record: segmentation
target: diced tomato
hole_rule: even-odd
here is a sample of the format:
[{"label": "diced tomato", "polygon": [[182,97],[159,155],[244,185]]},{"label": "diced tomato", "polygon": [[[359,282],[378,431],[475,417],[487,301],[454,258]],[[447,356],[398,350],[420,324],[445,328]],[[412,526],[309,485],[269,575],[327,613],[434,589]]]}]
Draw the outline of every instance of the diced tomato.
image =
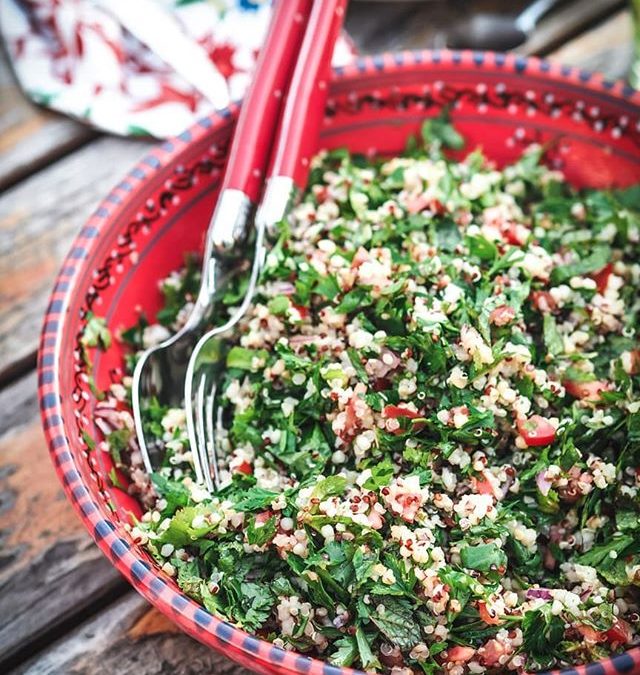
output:
[{"label": "diced tomato", "polygon": [[418,412],[402,406],[396,405],[386,405],[383,410],[383,416],[393,419],[404,417],[406,418],[413,419],[423,416]]},{"label": "diced tomato", "polygon": [[501,233],[505,241],[510,244],[516,246],[521,246],[527,242],[531,231],[524,225],[510,222],[501,229]]},{"label": "diced tomato", "polygon": [[497,665],[500,663],[499,659],[506,654],[506,648],[504,644],[495,639],[490,639],[480,651],[482,665],[490,667]]},{"label": "diced tomato", "polygon": [[262,511],[264,512],[257,513],[255,517],[255,525],[264,525],[272,516],[272,511]]},{"label": "diced tomato", "polygon": [[361,422],[360,418],[356,415],[356,408],[358,401],[358,397],[354,394],[348,402],[345,408],[346,418],[344,431],[349,438],[354,435]]},{"label": "diced tomato", "polygon": [[555,429],[551,423],[543,417],[539,415],[534,415],[528,418],[520,418],[515,422],[519,433],[529,447],[545,446],[551,444],[555,439],[556,433]]},{"label": "diced tomato", "polygon": [[496,613],[491,613],[485,602],[479,601],[478,604],[478,610],[481,618],[486,624],[491,625],[499,625],[503,622],[494,614]]},{"label": "diced tomato", "polygon": [[130,411],[130,404],[125,400],[116,400],[115,407],[115,409],[121,411],[125,410]]},{"label": "diced tomato", "polygon": [[552,295],[546,291],[531,291],[530,298],[532,303],[540,312],[554,312],[557,308],[557,304]]},{"label": "diced tomato", "polygon": [[309,308],[300,305],[294,304],[292,304],[293,309],[295,309],[299,314],[302,321],[306,320],[309,316],[310,312]]},{"label": "diced tomato", "polygon": [[402,509],[399,514],[406,522],[414,522],[417,513],[421,505],[421,499],[419,495],[408,493],[398,494],[395,498],[395,500]]},{"label": "diced tomato", "polygon": [[323,203],[327,199],[329,195],[329,191],[327,186],[320,186],[316,185],[313,189],[313,192],[318,204]]},{"label": "diced tomato", "polygon": [[[635,375],[640,373],[640,349],[634,349],[622,354],[623,360],[623,366],[626,372],[631,375]],[[625,363],[625,357],[627,360]]]},{"label": "diced tomato", "polygon": [[408,200],[406,206],[409,213],[414,214],[419,213],[427,209],[437,215],[441,215],[445,213],[447,209],[441,201],[433,197],[429,197],[422,193],[421,194],[414,196]]},{"label": "diced tomato", "polygon": [[414,214],[419,213],[427,208],[431,200],[423,193],[414,196],[408,200],[406,206],[409,213]]},{"label": "diced tomato", "polygon": [[631,638],[631,627],[623,618],[616,618],[611,628],[605,631],[599,631],[590,626],[584,624],[576,626],[577,629],[586,641],[593,644],[605,642],[621,644],[625,644],[629,642]]},{"label": "diced tomato", "polygon": [[575,627],[587,643],[595,644],[602,641],[602,632],[595,629],[587,625],[582,624]]},{"label": "diced tomato", "polygon": [[252,464],[245,460],[238,465],[232,468],[233,472],[246,474],[247,475],[253,475],[253,469]]},{"label": "diced tomato", "polygon": [[580,382],[569,380],[567,380],[562,382],[568,394],[576,398],[593,402],[600,401],[602,392],[609,390],[609,383],[602,380],[596,380],[584,382]]},{"label": "diced tomato", "polygon": [[[423,417],[421,413],[407,408],[403,406],[391,405],[386,405],[382,411],[384,416],[390,419],[396,419],[405,418],[410,420]],[[412,425],[412,430],[418,431],[424,428],[425,422],[418,422]],[[392,433],[398,434],[402,433],[402,429],[400,428]]]},{"label": "diced tomato", "polygon": [[605,639],[611,644],[615,643],[626,644],[631,641],[631,627],[623,618],[616,618],[611,628],[608,629],[604,634]]},{"label": "diced tomato", "polygon": [[353,269],[358,269],[365,261],[369,260],[369,253],[365,248],[361,246],[356,252],[352,260],[351,267]]},{"label": "diced tomato", "polygon": [[613,268],[613,263],[609,263],[600,270],[592,275],[593,280],[596,282],[597,289],[600,294],[603,294],[606,290]]},{"label": "diced tomato", "polygon": [[475,655],[476,651],[474,648],[466,646],[457,645],[446,650],[446,662],[453,663],[466,663]]},{"label": "diced tomato", "polygon": [[436,198],[432,198],[429,203],[428,207],[430,211],[437,215],[442,215],[447,212],[447,208],[441,201]]},{"label": "diced tomato", "polygon": [[367,520],[369,525],[372,529],[381,529],[384,524],[384,520],[381,514],[376,511],[372,509],[367,516]]},{"label": "diced tomato", "polygon": [[504,326],[510,323],[515,317],[516,313],[513,307],[502,305],[496,308],[489,314],[489,323],[498,326]]},{"label": "diced tomato", "polygon": [[493,485],[483,472],[480,477],[472,477],[471,480],[474,492],[478,494],[485,494],[493,496],[497,496],[495,494]]}]

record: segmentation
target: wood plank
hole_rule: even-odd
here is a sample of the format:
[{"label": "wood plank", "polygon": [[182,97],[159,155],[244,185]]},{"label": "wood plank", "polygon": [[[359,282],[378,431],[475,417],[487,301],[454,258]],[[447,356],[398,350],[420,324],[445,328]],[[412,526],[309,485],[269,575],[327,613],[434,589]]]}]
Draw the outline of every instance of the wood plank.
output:
[{"label": "wood plank", "polygon": [[[346,27],[361,52],[370,53],[401,48],[407,49],[444,48],[447,43],[447,34],[456,23],[471,13],[493,13],[497,11],[516,16],[523,7],[530,4],[529,0],[473,0],[469,2],[430,2],[425,0],[408,2],[391,2],[381,3],[375,0],[350,3]],[[548,18],[543,19],[531,38],[516,50],[520,53],[544,55],[548,54],[569,39],[601,21],[625,6],[624,0],[599,0],[587,2],[574,1],[550,14]]]},{"label": "wood plank", "polygon": [[633,56],[633,27],[631,13],[628,9],[617,13],[601,24],[567,43],[552,53],[550,57],[562,63],[604,73],[608,77],[615,79],[627,77]]},{"label": "wood plank", "polygon": [[86,126],[58,114],[46,111],[34,105],[25,97],[15,79],[8,63],[6,54],[0,48],[0,191],[3,190],[62,156],[79,147],[96,136],[96,132]]},{"label": "wood plank", "polygon": [[[569,3],[550,14],[548,18],[541,21],[539,26],[527,42],[516,50],[520,53],[527,54],[547,55],[559,48],[568,41],[579,36],[586,30],[593,26],[597,32],[602,21],[624,7],[627,3],[623,0],[583,0],[579,2]],[[597,41],[598,51],[606,46],[605,42]]]},{"label": "wood plank", "polygon": [[10,378],[26,366],[32,366],[37,344],[40,326],[53,280],[74,236],[100,200],[116,182],[149,147],[146,142],[103,137],[55,163],[0,195],[0,383]]},{"label": "wood plank", "polygon": [[33,659],[23,664],[13,671],[14,675],[58,675],[62,673],[81,673],[85,675],[161,675],[170,673],[174,675],[249,675],[249,671],[237,665],[220,654],[202,645],[181,632],[161,614],[151,608],[136,593],[131,592],[96,617],[79,627],[67,636]]},{"label": "wood plank", "polygon": [[40,424],[36,395],[36,373],[31,373],[0,393],[0,409],[4,411],[0,427],[0,672],[5,672],[9,664],[32,654],[34,647],[64,632],[68,621],[93,611],[127,591],[127,584],[94,544],[67,501],[49,460]]}]

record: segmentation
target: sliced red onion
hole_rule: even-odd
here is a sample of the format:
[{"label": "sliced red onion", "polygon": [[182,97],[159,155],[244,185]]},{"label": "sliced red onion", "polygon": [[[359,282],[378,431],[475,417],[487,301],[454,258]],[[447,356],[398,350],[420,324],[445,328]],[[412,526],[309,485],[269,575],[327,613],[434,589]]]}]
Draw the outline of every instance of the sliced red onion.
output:
[{"label": "sliced red onion", "polygon": [[379,356],[374,359],[369,359],[365,365],[365,371],[371,376],[380,379],[385,377],[391,372],[398,368],[400,361],[399,357],[392,351],[387,348],[383,348]]},{"label": "sliced red onion", "polygon": [[117,400],[111,397],[97,403],[96,410],[117,410]]},{"label": "sliced red onion", "polygon": [[546,474],[546,470],[538,473],[536,477],[536,483],[538,488],[540,492],[543,496],[547,496],[552,486],[552,483],[546,479],[545,474]]},{"label": "sliced red onion", "polygon": [[295,335],[289,338],[289,343],[292,347],[308,345],[313,343],[319,339],[318,336],[300,335]]},{"label": "sliced red onion", "polygon": [[581,601],[584,602],[590,597],[593,592],[591,589],[587,589],[581,593],[579,597],[580,597]]},{"label": "sliced red onion", "polygon": [[283,281],[274,281],[272,287],[275,293],[284,295],[288,296],[293,294],[295,291],[295,286],[291,282]]},{"label": "sliced red onion", "polygon": [[113,431],[112,427],[104,420],[100,418],[95,418],[95,424],[105,437]]},{"label": "sliced red onion", "polygon": [[507,495],[511,486],[512,486],[515,481],[515,476],[507,474],[507,479],[505,483],[501,489],[501,494],[499,498],[504,499]]},{"label": "sliced red onion", "polygon": [[95,409],[95,417],[103,419],[116,429],[123,425],[121,423],[120,412],[115,410],[109,409]]},{"label": "sliced red onion", "polygon": [[551,600],[553,596],[552,595],[549,589],[539,588],[532,588],[527,590],[526,595],[526,599],[535,599]]}]

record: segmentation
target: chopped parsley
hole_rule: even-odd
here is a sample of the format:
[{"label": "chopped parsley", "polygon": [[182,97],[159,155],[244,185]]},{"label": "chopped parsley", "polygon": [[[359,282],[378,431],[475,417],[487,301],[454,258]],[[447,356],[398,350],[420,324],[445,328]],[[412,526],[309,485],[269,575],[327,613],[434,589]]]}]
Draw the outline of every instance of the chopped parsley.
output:
[{"label": "chopped parsley", "polygon": [[[384,672],[465,673],[532,672],[588,662],[637,644],[640,573],[640,348],[638,337],[640,306],[640,187],[620,191],[574,190],[559,172],[545,167],[543,148],[531,146],[517,162],[498,170],[476,149],[460,162],[449,157],[448,149],[463,150],[465,141],[445,116],[427,122],[404,156],[374,161],[342,151],[323,153],[314,160],[309,189],[271,242],[255,299],[227,356],[220,445],[223,489],[211,499],[193,479],[183,411],[149,403],[146,429],[157,438],[166,460],[152,480],[157,500],[133,532],[185,592],[216,614],[283,647],[323,658],[334,664]],[[166,304],[152,325],[142,322],[124,336],[137,349],[177,328],[198,287],[197,266],[192,263],[162,284]],[[106,438],[115,461],[132,461],[130,433],[119,429]],[[246,283],[239,274],[221,300],[229,309],[240,302]],[[109,346],[103,324],[92,318],[85,344]]]}]

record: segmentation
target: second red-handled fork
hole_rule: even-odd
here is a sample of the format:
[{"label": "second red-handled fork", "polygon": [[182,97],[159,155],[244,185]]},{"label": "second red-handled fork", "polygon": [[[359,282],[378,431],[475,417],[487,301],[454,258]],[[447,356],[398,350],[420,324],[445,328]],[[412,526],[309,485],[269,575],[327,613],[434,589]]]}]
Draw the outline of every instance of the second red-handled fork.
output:
[{"label": "second red-handled fork", "polygon": [[[206,237],[201,286],[190,315],[184,326],[169,339],[143,352],[134,369],[132,388],[132,400],[136,433],[146,470],[150,473],[162,463],[161,450],[162,444],[147,431],[144,422],[145,405],[153,398],[170,407],[181,407],[188,361],[212,314],[217,290],[221,288],[223,271],[232,257],[239,257],[238,247],[246,235],[263,182],[283,104],[313,5],[311,0],[280,0],[275,5],[267,39],[261,51],[253,81],[241,109],[220,194]],[[211,483],[202,472],[202,463],[196,460],[194,464],[197,481]]]},{"label": "second red-handled fork", "polygon": [[220,385],[224,371],[227,347],[232,340],[234,331],[251,304],[265,256],[265,232],[284,219],[295,193],[304,189],[309,174],[311,159],[317,148],[320,128],[324,115],[330,72],[331,55],[343,23],[347,0],[315,0],[292,76],[274,143],[264,192],[255,219],[254,259],[247,291],[243,301],[229,321],[205,334],[197,344],[189,362],[185,382],[185,403],[189,440],[194,462],[201,464],[196,473],[204,476],[204,484],[211,493],[220,486],[218,467],[218,440],[222,427],[222,409],[219,404]]}]

